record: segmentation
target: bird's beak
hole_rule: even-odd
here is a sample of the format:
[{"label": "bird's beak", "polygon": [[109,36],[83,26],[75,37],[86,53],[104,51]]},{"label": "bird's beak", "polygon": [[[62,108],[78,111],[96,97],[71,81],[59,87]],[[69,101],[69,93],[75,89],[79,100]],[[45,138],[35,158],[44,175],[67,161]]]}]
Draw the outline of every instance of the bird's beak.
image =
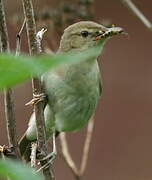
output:
[{"label": "bird's beak", "polygon": [[99,36],[96,36],[95,40],[100,40],[104,38],[110,37],[114,35],[123,34],[121,33],[126,34],[123,29],[124,28],[118,27],[112,27],[110,28],[105,28],[107,29],[103,32],[102,30],[103,33],[98,35]]}]

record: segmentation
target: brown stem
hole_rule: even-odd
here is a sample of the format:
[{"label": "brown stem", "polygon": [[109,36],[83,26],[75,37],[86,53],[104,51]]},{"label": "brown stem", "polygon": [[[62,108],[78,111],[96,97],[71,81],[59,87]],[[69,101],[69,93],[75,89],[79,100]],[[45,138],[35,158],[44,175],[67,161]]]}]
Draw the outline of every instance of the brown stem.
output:
[{"label": "brown stem", "polygon": [[[29,46],[30,55],[35,55],[39,54],[38,49],[36,37],[36,26],[34,16],[34,12],[32,2],[32,0],[22,0],[23,4],[24,13],[26,20],[26,26],[28,38],[28,42]],[[41,153],[45,156],[47,155],[46,138],[45,126],[43,108],[44,110],[44,102],[42,101],[37,102],[39,103],[34,104],[34,110],[36,118],[37,134],[38,144],[38,148],[39,148]],[[39,78],[35,78],[32,80],[33,90],[33,96],[35,95],[39,95],[43,93],[43,89],[40,81]],[[45,177],[46,180],[50,180],[52,179],[52,175],[48,167],[47,169],[43,169],[43,173]]]},{"label": "brown stem", "polygon": [[94,126],[94,117],[92,117],[88,124],[86,137],[83,149],[82,160],[80,170],[80,176],[82,176],[84,174],[86,167],[88,159],[89,152],[91,143],[92,137]]},{"label": "brown stem", "polygon": [[[19,153],[17,145],[17,141],[16,126],[15,116],[14,105],[12,94],[12,89],[9,89],[4,91],[4,96],[5,112],[6,120],[7,134],[8,138],[9,146],[12,146],[17,157],[19,158]],[[9,46],[8,35],[6,23],[4,7],[3,0],[0,0],[0,28],[1,46],[1,52],[9,52]]]},{"label": "brown stem", "polygon": [[18,56],[20,53],[21,39],[21,35],[25,28],[25,26],[26,20],[24,19],[23,23],[20,30],[17,34],[16,37],[16,55]]},{"label": "brown stem", "polygon": [[78,176],[79,178],[79,170],[77,168],[75,163],[70,154],[67,141],[66,137],[66,133],[62,132],[61,134],[60,132],[60,139],[62,150],[62,155],[68,167],[69,167],[73,174],[76,178],[76,180]]},{"label": "brown stem", "polygon": [[134,14],[138,17],[136,18],[140,18],[139,19],[150,31],[152,31],[152,24],[144,15],[136,6],[131,0],[121,0],[121,2],[125,4],[129,9],[130,10],[134,13],[132,14]]},{"label": "brown stem", "polygon": [[60,139],[62,150],[62,156],[64,159],[67,165],[73,174],[76,180],[80,180],[82,177],[85,171],[87,163],[90,147],[91,142],[92,138],[93,131],[94,127],[94,118],[93,116],[89,122],[87,129],[86,137],[83,149],[82,160],[81,164],[80,169],[78,169],[75,163],[70,154],[68,144],[66,137],[66,133],[60,133]]},{"label": "brown stem", "polygon": [[31,167],[34,168],[36,167],[36,155],[37,147],[37,143],[35,142],[32,143],[31,154]]},{"label": "brown stem", "polygon": [[9,51],[9,47],[8,34],[6,23],[5,14],[3,0],[0,0],[0,29],[1,43],[2,43],[1,46],[1,50],[2,52]]}]

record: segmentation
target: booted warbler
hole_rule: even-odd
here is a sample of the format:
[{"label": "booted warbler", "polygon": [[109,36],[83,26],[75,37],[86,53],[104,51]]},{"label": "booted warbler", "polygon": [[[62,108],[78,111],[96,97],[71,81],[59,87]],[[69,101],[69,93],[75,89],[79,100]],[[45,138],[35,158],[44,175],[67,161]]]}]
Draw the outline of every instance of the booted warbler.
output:
[{"label": "booted warbler", "polygon": [[[95,57],[89,57],[81,61],[69,64],[68,63],[58,67],[48,72],[43,75],[43,80],[45,88],[45,92],[48,98],[48,102],[44,110],[44,113],[47,139],[52,136],[53,132],[56,131],[60,132],[67,131],[73,131],[78,130],[86,124],[93,114],[102,92],[102,84],[100,72],[97,60],[97,57],[101,54],[103,45],[109,37],[119,34],[123,32],[123,28],[115,27],[107,28],[97,23],[89,21],[81,21],[70,26],[66,28],[61,38],[60,44],[59,48],[58,53],[69,52],[73,54],[73,55],[84,51],[97,46],[101,46],[101,50],[97,53]],[[28,146],[31,142],[36,140],[36,131],[35,114],[33,113],[30,119],[29,124],[27,130],[24,135],[21,139],[19,145],[22,156],[24,154]]]}]

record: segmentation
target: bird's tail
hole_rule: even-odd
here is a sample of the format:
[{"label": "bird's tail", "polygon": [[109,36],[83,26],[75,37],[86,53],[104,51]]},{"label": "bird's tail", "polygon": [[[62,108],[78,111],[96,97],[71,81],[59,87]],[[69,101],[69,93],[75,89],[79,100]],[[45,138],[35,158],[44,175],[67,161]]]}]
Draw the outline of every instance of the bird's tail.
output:
[{"label": "bird's tail", "polygon": [[27,161],[30,161],[31,149],[31,141],[27,139],[26,134],[24,134],[20,140],[19,143],[19,148],[21,156]]}]

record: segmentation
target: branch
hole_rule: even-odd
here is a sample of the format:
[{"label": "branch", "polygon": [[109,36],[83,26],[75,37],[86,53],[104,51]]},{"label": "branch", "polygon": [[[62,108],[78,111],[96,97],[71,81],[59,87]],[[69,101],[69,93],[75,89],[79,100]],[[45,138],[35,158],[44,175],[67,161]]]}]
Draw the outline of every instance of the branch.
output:
[{"label": "branch", "polygon": [[36,167],[36,155],[37,147],[37,143],[33,142],[32,144],[31,153],[31,158],[30,156],[31,160],[31,167],[34,168]]},{"label": "branch", "polygon": [[3,0],[0,0],[0,29],[1,43],[1,51],[3,52],[7,51],[7,52],[9,51],[9,47],[8,34],[6,23],[5,14]]},{"label": "branch", "polygon": [[42,53],[42,50],[41,43],[44,33],[48,30],[43,28],[42,27],[42,31],[41,29],[36,35],[37,42],[38,52],[41,53]]},{"label": "branch", "polygon": [[[22,0],[25,18],[26,18],[26,26],[28,38],[28,42],[29,46],[30,55],[35,55],[39,54],[38,49],[36,35],[36,26],[34,17],[34,13],[33,9],[32,0]],[[47,156],[46,137],[45,126],[43,108],[44,110],[44,101],[38,101],[38,102],[34,104],[34,109],[36,120],[37,133],[38,147],[40,150],[41,154],[44,154],[42,155]],[[40,95],[43,93],[43,89],[39,78],[34,78],[32,82],[33,88],[33,97]],[[49,168],[45,168],[47,169],[43,169],[43,173],[45,177],[46,180],[48,180],[52,179],[52,175],[51,174]],[[43,163],[47,163],[43,161],[42,164],[40,165],[44,165]]]},{"label": "branch", "polygon": [[66,137],[66,133],[60,133],[60,139],[62,150],[62,155],[67,165],[70,169],[74,176],[76,180],[80,180],[84,173],[86,168],[88,158],[90,147],[92,137],[94,126],[94,117],[92,117],[88,124],[86,136],[85,143],[84,143],[82,159],[80,169],[78,169],[75,163],[70,154],[68,145]]},{"label": "branch", "polygon": [[75,177],[79,177],[79,171],[76,166],[75,163],[72,158],[70,154],[67,141],[66,137],[66,133],[62,132],[61,134],[60,132],[60,136],[59,134],[62,150],[62,155],[67,165],[71,170]]},{"label": "branch", "polygon": [[[16,128],[15,113],[14,108],[14,104],[12,96],[12,89],[9,89],[4,91],[4,95],[5,113],[6,121],[7,133],[9,145],[11,147],[13,147],[15,153],[18,158],[19,158],[19,152],[17,142]],[[8,35],[6,23],[5,14],[4,9],[3,0],[0,0],[0,28],[1,46],[1,52],[9,52],[9,46]]]},{"label": "branch", "polygon": [[18,56],[20,53],[21,39],[21,35],[25,28],[25,26],[26,20],[24,19],[23,23],[20,30],[17,34],[16,37],[16,55]]},{"label": "branch", "polygon": [[151,31],[152,31],[152,24],[144,15],[136,6],[131,0],[121,0],[122,3],[126,5],[129,9],[130,10],[132,11],[134,15],[136,15],[137,18]]},{"label": "branch", "polygon": [[80,176],[82,176],[84,174],[86,167],[88,159],[89,152],[90,148],[91,140],[92,140],[92,136],[94,128],[94,117],[92,117],[89,122],[88,124],[86,137],[83,150],[82,160],[80,170]]}]

